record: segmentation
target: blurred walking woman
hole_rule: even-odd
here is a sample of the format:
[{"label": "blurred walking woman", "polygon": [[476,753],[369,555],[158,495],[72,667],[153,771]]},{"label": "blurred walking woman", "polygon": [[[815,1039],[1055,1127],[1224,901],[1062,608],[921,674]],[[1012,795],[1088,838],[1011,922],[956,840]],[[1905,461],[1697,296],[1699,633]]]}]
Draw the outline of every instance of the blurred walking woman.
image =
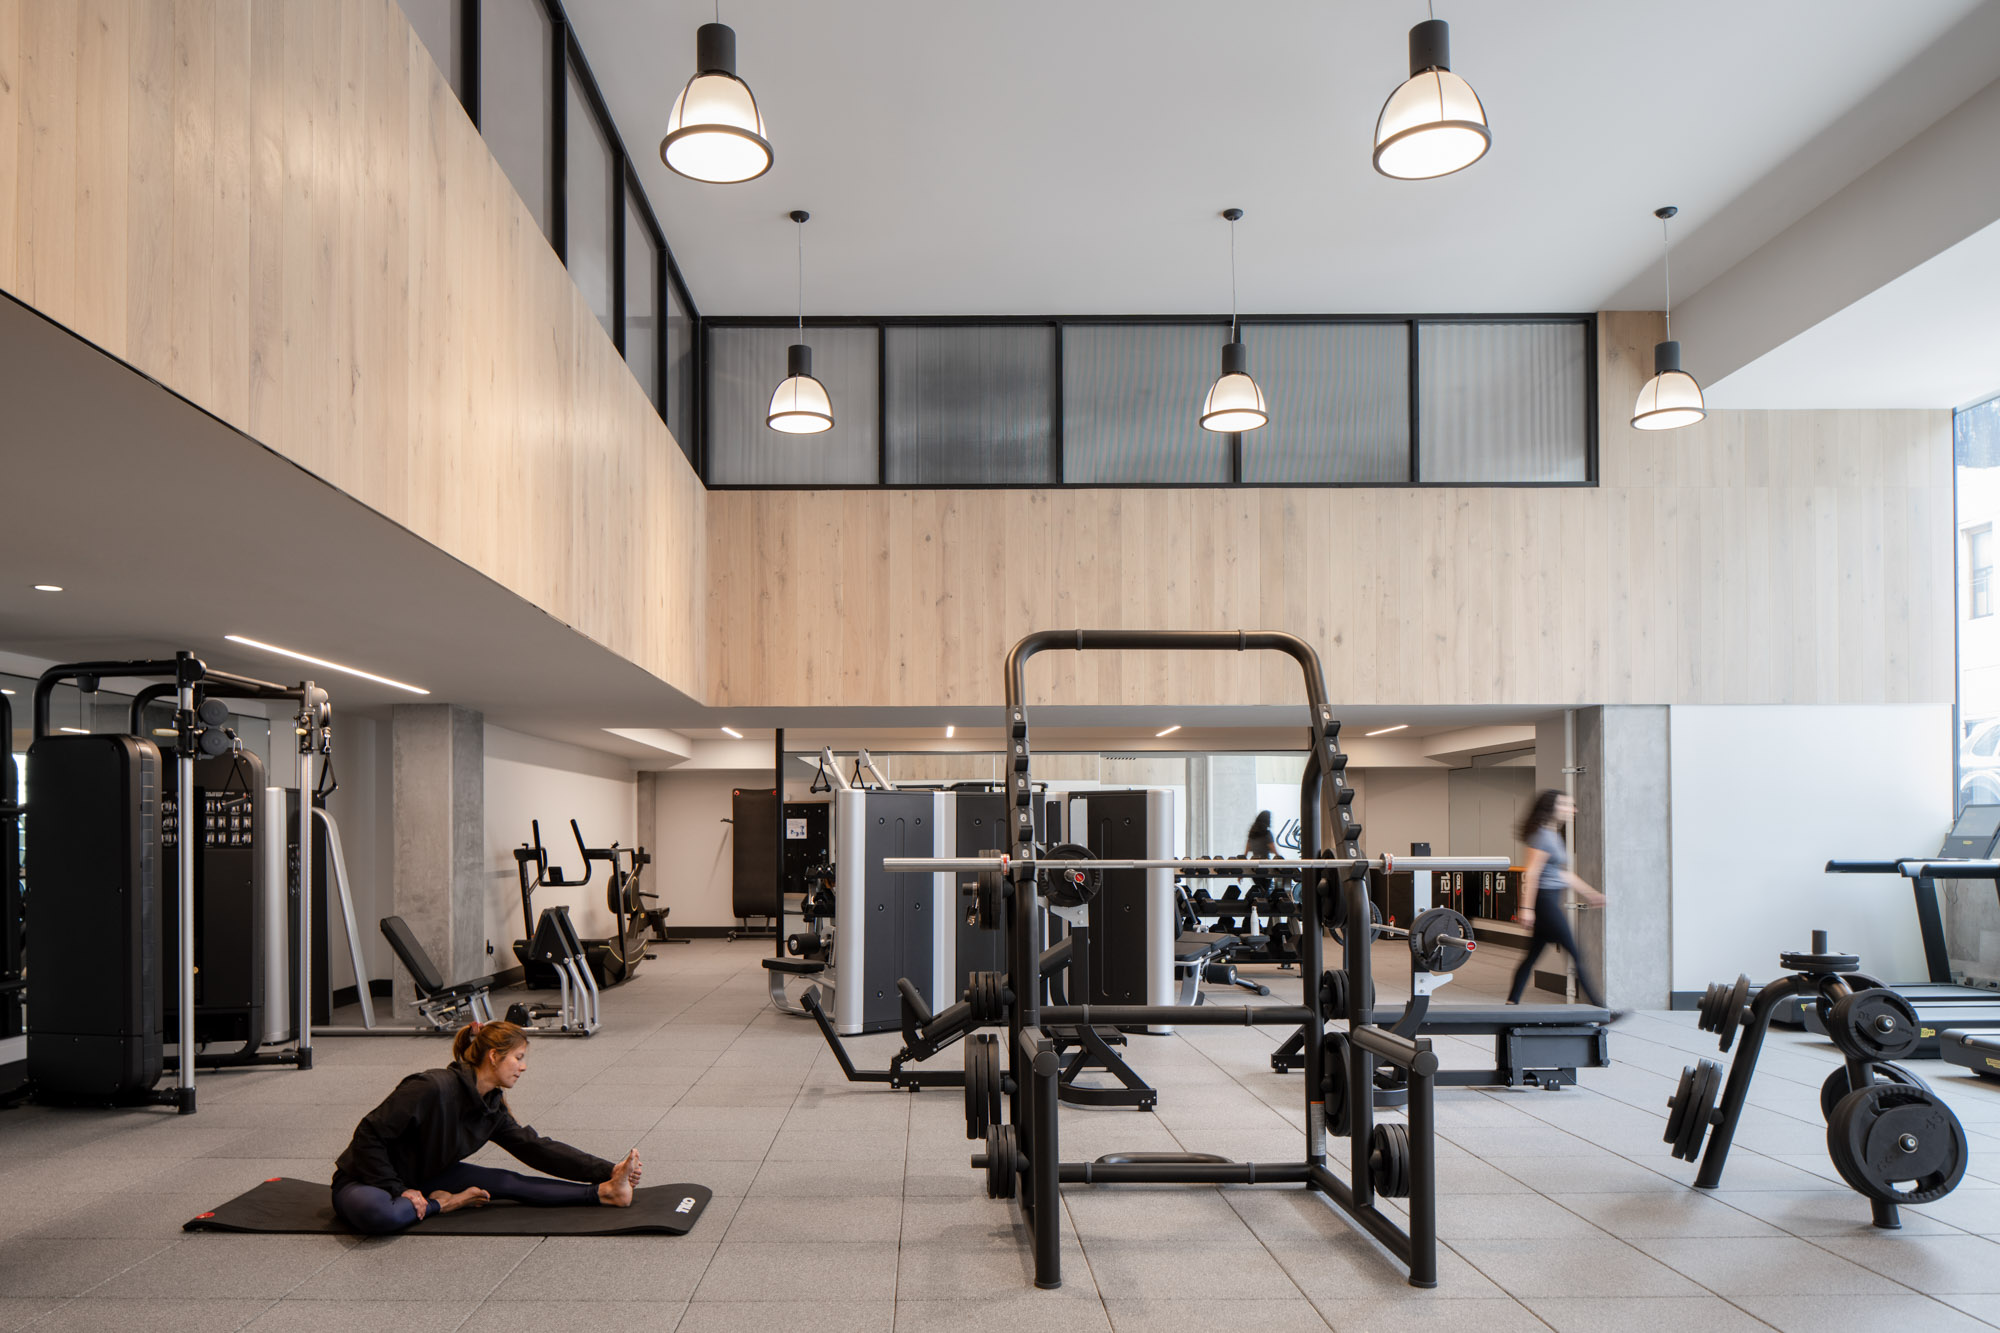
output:
[{"label": "blurred walking woman", "polygon": [[[541,1135],[514,1120],[504,1096],[526,1071],[527,1032],[511,1022],[470,1023],[455,1035],[450,1066],[411,1074],[358,1124],[350,1144],[337,1160],[332,1187],[334,1208],[341,1218],[365,1234],[384,1234],[405,1230],[427,1217],[500,1198],[537,1206],[630,1206],[642,1170],[636,1149],[617,1165]],[[547,1175],[538,1177],[464,1161],[490,1141]]]},{"label": "blurred walking woman", "polygon": [[1518,917],[1520,924],[1531,927],[1533,933],[1524,958],[1513,979],[1508,1004],[1517,1004],[1532,977],[1534,964],[1545,947],[1553,945],[1574,959],[1579,988],[1594,1007],[1604,1007],[1603,999],[1578,949],[1564,912],[1564,890],[1571,887],[1588,902],[1601,906],[1604,896],[1569,870],[1569,858],[1560,827],[1575,816],[1575,804],[1567,794],[1550,789],[1541,791],[1518,831],[1527,848],[1523,887],[1534,886],[1532,905],[1524,903]]}]

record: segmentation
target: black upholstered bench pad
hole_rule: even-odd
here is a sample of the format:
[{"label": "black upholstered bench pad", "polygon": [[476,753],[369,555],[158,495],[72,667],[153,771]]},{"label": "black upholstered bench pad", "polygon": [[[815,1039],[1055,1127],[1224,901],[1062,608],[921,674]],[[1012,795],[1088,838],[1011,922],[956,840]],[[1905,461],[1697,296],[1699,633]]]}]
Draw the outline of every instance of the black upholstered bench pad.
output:
[{"label": "black upholstered bench pad", "polygon": [[[637,1189],[631,1208],[591,1207],[535,1207],[505,1202],[429,1216],[402,1234],[576,1236],[687,1233],[696,1224],[712,1195],[709,1189],[695,1184],[671,1184]],[[183,1224],[186,1231],[355,1234],[333,1211],[329,1185],[276,1177]]]}]

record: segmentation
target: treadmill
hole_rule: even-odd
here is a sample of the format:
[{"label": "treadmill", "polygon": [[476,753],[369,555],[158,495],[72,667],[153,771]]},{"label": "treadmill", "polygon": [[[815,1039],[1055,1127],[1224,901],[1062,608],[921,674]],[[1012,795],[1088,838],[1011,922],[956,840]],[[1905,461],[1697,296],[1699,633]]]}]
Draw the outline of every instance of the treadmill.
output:
[{"label": "treadmill", "polygon": [[[1937,880],[1985,880],[2000,893],[2000,859],[1995,859],[1996,844],[2000,844],[2000,804],[1967,805],[1959,815],[1936,858],[1905,858],[1890,862],[1828,861],[1827,873],[1900,875],[1911,882],[1928,974],[1927,980],[1891,983],[1891,988],[1911,1003],[1918,1015],[1920,1042],[1914,1058],[1949,1058],[1950,1043],[1942,1043],[1939,1034],[1948,1031],[2000,1031],[2000,990],[1962,984],[1953,980],[1937,892]],[[1796,1019],[1812,1032],[1826,1034],[1815,1005],[1796,1005]]]}]

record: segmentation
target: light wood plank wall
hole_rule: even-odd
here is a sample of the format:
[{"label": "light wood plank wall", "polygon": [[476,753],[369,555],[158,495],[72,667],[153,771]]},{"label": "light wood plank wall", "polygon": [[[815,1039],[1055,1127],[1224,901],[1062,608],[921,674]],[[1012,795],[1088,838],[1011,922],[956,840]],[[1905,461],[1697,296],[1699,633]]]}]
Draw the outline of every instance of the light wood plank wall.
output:
[{"label": "light wood plank wall", "polygon": [[0,0],[0,287],[696,699],[706,692],[705,500],[701,485],[393,0]]},{"label": "light wood plank wall", "polygon": [[[1949,412],[1713,412],[1701,426],[1665,434],[1632,431],[1627,419],[1662,326],[1653,312],[1611,312],[1599,316],[1601,486],[1560,488],[710,492],[711,702],[773,706],[1000,704],[1002,655],[1027,630],[1051,628],[1285,629],[1316,644],[1335,700],[1355,704],[1482,704],[1947,702],[1953,697],[1953,552]],[[1269,704],[1303,700],[1295,667],[1275,656],[1046,653],[1028,666],[1034,700],[1082,704]]]}]

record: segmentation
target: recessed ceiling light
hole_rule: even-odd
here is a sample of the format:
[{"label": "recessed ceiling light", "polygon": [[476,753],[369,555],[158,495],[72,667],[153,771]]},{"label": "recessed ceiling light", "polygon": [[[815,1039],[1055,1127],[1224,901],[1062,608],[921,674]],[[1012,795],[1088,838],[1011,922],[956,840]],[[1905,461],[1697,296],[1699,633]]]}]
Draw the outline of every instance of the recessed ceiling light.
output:
[{"label": "recessed ceiling light", "polygon": [[1371,737],[1378,736],[1406,729],[1408,728],[1409,724],[1398,724],[1396,725],[1365,733],[1365,737]]},{"label": "recessed ceiling light", "polygon": [[52,593],[58,593],[64,590],[62,586],[49,584],[38,584],[33,586],[36,591]]},{"label": "recessed ceiling light", "polygon": [[725,725],[721,727],[721,730],[731,737],[737,739],[743,739],[742,733],[731,727]]},{"label": "recessed ceiling light", "polygon": [[59,730],[65,733],[79,735],[85,735],[92,734],[85,729],[66,726],[60,726]]},{"label": "recessed ceiling light", "polygon": [[238,635],[224,635],[226,640],[375,682],[420,695],[430,695],[429,690],[365,671]]},{"label": "recessed ceiling light", "polygon": [[955,737],[955,725],[946,725],[945,734],[947,739],[951,739]]},{"label": "recessed ceiling light", "polygon": [[1164,738],[1182,729],[1180,724],[1175,724],[1157,733],[1155,738]]}]

